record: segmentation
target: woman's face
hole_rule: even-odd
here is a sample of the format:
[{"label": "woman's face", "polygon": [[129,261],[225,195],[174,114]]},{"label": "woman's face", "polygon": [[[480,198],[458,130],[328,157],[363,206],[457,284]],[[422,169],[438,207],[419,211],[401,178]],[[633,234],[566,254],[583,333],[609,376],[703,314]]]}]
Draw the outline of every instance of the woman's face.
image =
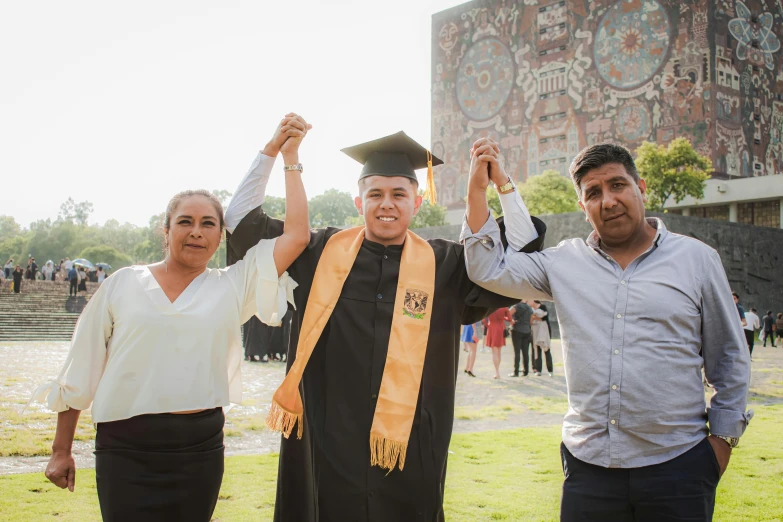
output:
[{"label": "woman's face", "polygon": [[172,213],[167,234],[169,255],[172,260],[184,266],[192,268],[205,267],[218,248],[222,235],[218,213],[212,202],[206,197],[198,195],[183,199]]}]

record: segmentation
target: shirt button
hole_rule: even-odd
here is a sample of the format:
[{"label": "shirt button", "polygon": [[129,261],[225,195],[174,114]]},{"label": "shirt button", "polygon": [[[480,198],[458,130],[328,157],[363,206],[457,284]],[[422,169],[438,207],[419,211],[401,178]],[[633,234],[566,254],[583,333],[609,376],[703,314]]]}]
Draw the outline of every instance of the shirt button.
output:
[{"label": "shirt button", "polygon": [[622,318],[622,314],[618,314],[615,316],[619,319]]},{"label": "shirt button", "polygon": [[621,283],[621,285],[626,285],[626,281],[624,280],[622,280]]},{"label": "shirt button", "polygon": [[613,425],[616,425],[616,421],[617,420],[613,419],[609,422]]},{"label": "shirt button", "polygon": [[373,400],[377,399],[378,395],[377,397],[377,394],[372,394],[371,397]]},{"label": "shirt button", "polygon": [[616,354],[618,354],[621,352],[618,350],[614,350],[615,355]]},{"label": "shirt button", "polygon": [[612,390],[617,390],[617,385],[612,385]]},{"label": "shirt button", "polygon": [[388,255],[384,255],[383,258],[384,259],[388,259]]},{"label": "shirt button", "polygon": [[383,296],[382,294],[378,294],[377,297],[378,300],[382,300]]}]

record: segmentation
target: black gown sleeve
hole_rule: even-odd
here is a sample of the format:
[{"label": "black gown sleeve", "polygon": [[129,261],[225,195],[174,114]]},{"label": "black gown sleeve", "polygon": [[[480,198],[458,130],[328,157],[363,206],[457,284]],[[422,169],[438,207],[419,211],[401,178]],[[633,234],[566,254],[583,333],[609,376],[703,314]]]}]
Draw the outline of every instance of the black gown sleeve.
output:
[{"label": "black gown sleeve", "polygon": [[[519,300],[493,293],[480,287],[468,278],[464,255],[464,247],[460,245],[454,245],[459,249],[457,253],[460,260],[459,267],[456,278],[458,296],[465,304],[461,320],[463,325],[472,324],[486,317],[495,310],[499,308],[512,306],[520,301]],[[537,238],[523,247],[520,252],[530,253],[543,250],[546,228],[545,223],[536,217],[531,217],[533,223],[538,234]],[[503,219],[502,217],[497,220],[501,231],[501,238],[504,248],[508,248],[508,244],[506,239]]]},{"label": "black gown sleeve", "polygon": [[[261,239],[270,239],[282,236],[284,229],[284,222],[270,216],[259,206],[246,215],[232,233],[227,233],[227,265],[232,265],[245,256],[248,250],[257,244]],[[308,291],[319,259],[327,240],[341,229],[329,227],[328,228],[316,229],[311,230],[309,244],[289,268],[288,272],[300,286],[305,285]]]}]

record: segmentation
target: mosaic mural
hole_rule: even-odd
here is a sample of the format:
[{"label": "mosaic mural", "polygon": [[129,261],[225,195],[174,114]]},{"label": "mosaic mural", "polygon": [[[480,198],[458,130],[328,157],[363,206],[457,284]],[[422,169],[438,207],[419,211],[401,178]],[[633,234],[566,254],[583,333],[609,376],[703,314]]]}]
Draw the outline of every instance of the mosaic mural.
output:
[{"label": "mosaic mural", "polygon": [[783,57],[780,40],[783,36],[783,0],[475,0],[433,16],[432,103],[432,151],[447,163],[437,169],[439,199],[446,205],[462,205],[466,189],[470,145],[479,137],[492,136],[502,144],[502,160],[515,180],[525,180],[551,168],[565,175],[575,154],[590,143],[617,142],[634,149],[646,139],[666,143],[681,135],[690,139],[699,151],[711,157],[718,176],[754,176],[783,173]]}]

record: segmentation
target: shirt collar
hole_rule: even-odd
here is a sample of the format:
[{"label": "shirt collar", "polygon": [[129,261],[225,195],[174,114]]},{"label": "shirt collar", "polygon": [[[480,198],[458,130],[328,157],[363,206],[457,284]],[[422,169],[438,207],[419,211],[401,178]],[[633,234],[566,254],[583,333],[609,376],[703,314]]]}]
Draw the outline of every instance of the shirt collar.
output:
[{"label": "shirt collar", "polygon": [[[664,241],[668,234],[668,231],[664,223],[660,218],[654,217],[648,217],[645,221],[657,230],[652,246],[654,248],[660,245]],[[587,245],[595,249],[600,250],[600,238],[594,229],[588,237],[586,241]]]}]

